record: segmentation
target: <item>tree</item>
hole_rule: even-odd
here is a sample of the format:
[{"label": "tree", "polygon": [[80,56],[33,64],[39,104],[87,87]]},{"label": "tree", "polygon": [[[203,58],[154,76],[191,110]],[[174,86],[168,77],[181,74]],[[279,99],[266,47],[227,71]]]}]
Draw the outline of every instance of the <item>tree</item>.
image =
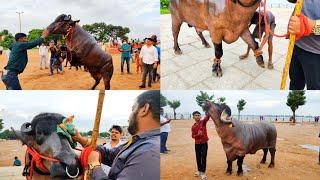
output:
[{"label": "tree", "polygon": [[113,37],[117,38],[118,37],[122,39],[127,39],[127,34],[130,33],[130,29],[128,27],[116,26],[115,26],[111,24],[107,25],[103,22],[99,23],[96,23],[83,25],[82,27],[89,33],[98,41],[102,41],[105,42],[109,41],[110,38]]},{"label": "tree", "polygon": [[92,130],[91,130],[87,132],[88,137],[89,136],[92,136]]},{"label": "tree", "polygon": [[105,138],[110,136],[110,133],[108,132],[103,132],[99,133],[100,138],[101,137],[104,137]]},{"label": "tree", "polygon": [[160,107],[164,107],[167,106],[167,98],[160,93]]},{"label": "tree", "polygon": [[14,42],[15,40],[13,36],[11,36],[13,35],[9,33],[7,36],[6,34],[3,40],[3,41],[0,42],[0,46],[4,47],[4,49],[9,49]]},{"label": "tree", "polygon": [[6,29],[4,29],[4,30],[0,32],[0,35],[9,35],[9,31]]},{"label": "tree", "polygon": [[238,113],[238,120],[240,120],[240,112],[244,110],[244,106],[246,105],[246,101],[242,99],[240,100],[239,100],[237,105]]},{"label": "tree", "polygon": [[293,123],[295,123],[296,122],[295,117],[295,113],[298,108],[306,103],[306,99],[305,92],[304,90],[296,90],[294,91],[290,91],[287,97],[287,103],[286,103],[291,109],[293,113]]},{"label": "tree", "polygon": [[202,107],[203,103],[207,100],[211,102],[214,102],[213,97],[214,99],[214,95],[209,96],[209,94],[205,92],[201,91],[200,90],[200,94],[196,96],[196,101],[199,106]]},{"label": "tree", "polygon": [[225,97],[221,97],[217,99],[219,104],[225,104],[225,103],[226,98]]},{"label": "tree", "polygon": [[181,104],[179,100],[171,100],[173,101],[168,101],[168,105],[173,109],[174,115],[174,119],[176,119],[176,110],[179,106],[180,107]]},{"label": "tree", "polygon": [[[29,31],[28,36],[28,40],[31,41],[38,39],[41,37],[43,30],[44,29],[33,29]],[[52,40],[54,40],[56,43],[59,39],[63,45],[65,42],[63,35],[54,34],[49,36],[45,39],[44,43],[45,42],[47,44]]]},{"label": "tree", "polygon": [[16,137],[13,131],[12,131],[8,129],[4,130],[1,134],[0,132],[0,139],[4,139],[11,140],[16,139]]},{"label": "tree", "polygon": [[4,127],[3,125],[4,123],[3,124],[3,119],[0,119],[0,133]]}]

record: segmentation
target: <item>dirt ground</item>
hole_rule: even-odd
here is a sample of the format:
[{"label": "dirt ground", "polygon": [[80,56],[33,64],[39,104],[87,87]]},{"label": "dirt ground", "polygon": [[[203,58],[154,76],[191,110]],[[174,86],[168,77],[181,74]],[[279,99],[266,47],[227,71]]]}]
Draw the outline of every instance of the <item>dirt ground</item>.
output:
[{"label": "dirt ground", "polygon": [[[90,75],[90,73],[85,71],[81,70],[76,71],[74,67],[70,70],[67,68],[63,67],[64,73],[62,74],[54,74],[53,76],[49,76],[49,69],[40,70],[39,65],[40,59],[39,61],[38,49],[33,49],[28,51],[29,62],[24,72],[18,76],[23,90],[28,90],[88,90],[94,85],[94,79]],[[131,70],[132,74],[127,74],[121,75],[120,56],[119,54],[113,54],[114,73],[111,82],[111,90],[132,90],[139,89],[139,85],[141,84],[142,74],[140,73],[136,73],[136,64],[134,63],[131,64]],[[0,56],[0,71],[2,71],[7,62],[6,56],[4,54]],[[153,83],[151,88],[147,89],[160,89],[160,82],[158,82],[154,84]],[[104,89],[104,84],[102,79],[100,83],[96,89]],[[5,88],[5,86],[1,80],[0,83],[0,90]],[[64,61],[63,66],[66,65]]]},{"label": "dirt ground", "polygon": [[[20,141],[16,140],[0,140],[0,167],[12,166],[15,155],[16,156],[21,160],[23,165],[24,165],[24,157],[26,150],[26,146],[22,146],[22,144]],[[103,144],[105,141],[105,139],[98,139],[98,143],[96,144]]]},{"label": "dirt ground", "polygon": [[[313,180],[320,179],[320,167],[317,163],[318,153],[308,149],[304,149],[299,146],[305,144],[319,145],[319,140],[318,136],[320,126],[311,124],[299,124],[295,125],[285,124],[276,124],[278,135],[276,156],[275,159],[275,168],[271,169],[268,168],[268,163],[270,163],[270,153],[267,157],[267,163],[263,165],[259,163],[262,158],[263,154],[262,150],[258,151],[255,155],[247,155],[244,160],[244,164],[248,167],[249,171],[245,172],[241,178],[236,175],[237,167],[235,160],[233,163],[233,174],[229,176],[224,173],[227,167],[225,154],[219,137],[216,132],[213,122],[209,120],[208,125],[208,134],[209,138],[207,164],[207,173],[208,179],[221,179],[225,180],[232,179],[262,179],[273,180],[278,179],[293,180],[297,179],[306,180]],[[191,136],[191,127],[193,124],[193,120],[181,120],[171,122],[171,131],[168,138],[167,146],[171,151],[167,154],[161,155],[161,179],[178,179],[187,180],[200,179],[193,176],[196,170],[196,164],[194,148],[194,142]]]}]

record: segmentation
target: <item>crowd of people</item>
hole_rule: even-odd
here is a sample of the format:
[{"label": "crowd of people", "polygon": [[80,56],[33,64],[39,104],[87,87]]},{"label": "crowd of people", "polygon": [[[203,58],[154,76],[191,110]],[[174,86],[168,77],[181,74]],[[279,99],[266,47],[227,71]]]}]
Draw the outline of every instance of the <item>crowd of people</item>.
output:
[{"label": "crowd of people", "polygon": [[160,63],[160,43],[158,40],[156,35],[152,35],[150,38],[146,38],[141,42],[138,40],[131,40],[129,43],[127,39],[123,39],[121,44],[118,45],[118,49],[121,53],[121,74],[124,75],[125,63],[126,67],[127,74],[132,74],[130,67],[130,61],[136,64],[136,73],[142,73],[142,80],[141,84],[138,88],[146,88],[146,81],[148,77],[148,84],[147,82],[148,87],[152,87],[152,83],[157,83],[160,79],[160,75],[158,72],[158,67]]}]

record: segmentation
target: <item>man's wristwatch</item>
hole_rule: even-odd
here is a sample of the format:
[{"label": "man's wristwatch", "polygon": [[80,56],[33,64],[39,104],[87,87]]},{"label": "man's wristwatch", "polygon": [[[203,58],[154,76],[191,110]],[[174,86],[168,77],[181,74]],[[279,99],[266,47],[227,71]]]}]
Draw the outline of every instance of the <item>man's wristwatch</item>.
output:
[{"label": "man's wristwatch", "polygon": [[316,20],[315,27],[314,26],[313,31],[314,35],[320,35],[320,20]]}]

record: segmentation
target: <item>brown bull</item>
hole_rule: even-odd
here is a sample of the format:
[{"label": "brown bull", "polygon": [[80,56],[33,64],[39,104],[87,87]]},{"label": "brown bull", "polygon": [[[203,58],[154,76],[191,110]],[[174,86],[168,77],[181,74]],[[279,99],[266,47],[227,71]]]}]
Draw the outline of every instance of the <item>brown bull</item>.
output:
[{"label": "brown bull", "polygon": [[264,62],[261,53],[258,49],[258,44],[251,35],[249,29],[248,25],[261,0],[170,0],[170,6],[172,21],[172,29],[174,41],[174,50],[177,55],[182,53],[178,44],[178,37],[181,25],[184,21],[191,27],[195,27],[196,31],[205,47],[210,47],[208,43],[205,39],[202,33],[205,29],[209,31],[215,50],[215,57],[212,72],[218,76],[222,76],[222,70],[220,65],[222,55],[223,57],[222,41],[223,41],[229,44],[235,42],[240,37],[244,40],[255,53],[257,64],[262,67],[264,67]]},{"label": "brown bull", "polygon": [[95,83],[91,89],[95,89],[98,84],[99,84],[101,79],[103,78],[105,86],[105,89],[110,90],[110,83],[113,73],[114,68],[113,65],[112,56],[109,54],[103,51],[94,38],[80,26],[77,23],[80,21],[73,21],[69,15],[62,14],[56,18],[54,22],[47,27],[50,34],[61,34],[65,36],[67,43],[67,45],[71,52],[76,55],[76,59],[78,65],[83,65],[88,68],[88,70],[93,78],[95,79]]},{"label": "brown bull", "polygon": [[245,124],[240,122],[236,120],[231,120],[231,109],[227,105],[223,104],[215,104],[208,101],[204,103],[203,108],[210,116],[213,120],[218,134],[221,139],[222,144],[227,158],[227,162],[228,166],[226,171],[227,175],[232,173],[232,161],[237,160],[238,169],[237,174],[242,176],[243,172],[242,166],[244,158],[246,154],[255,154],[258,150],[262,149],[264,153],[263,157],[260,163],[264,164],[266,161],[268,150],[271,156],[271,161],[269,165],[270,168],[274,167],[274,161],[276,149],[277,133],[275,126],[273,124],[265,123]]}]

